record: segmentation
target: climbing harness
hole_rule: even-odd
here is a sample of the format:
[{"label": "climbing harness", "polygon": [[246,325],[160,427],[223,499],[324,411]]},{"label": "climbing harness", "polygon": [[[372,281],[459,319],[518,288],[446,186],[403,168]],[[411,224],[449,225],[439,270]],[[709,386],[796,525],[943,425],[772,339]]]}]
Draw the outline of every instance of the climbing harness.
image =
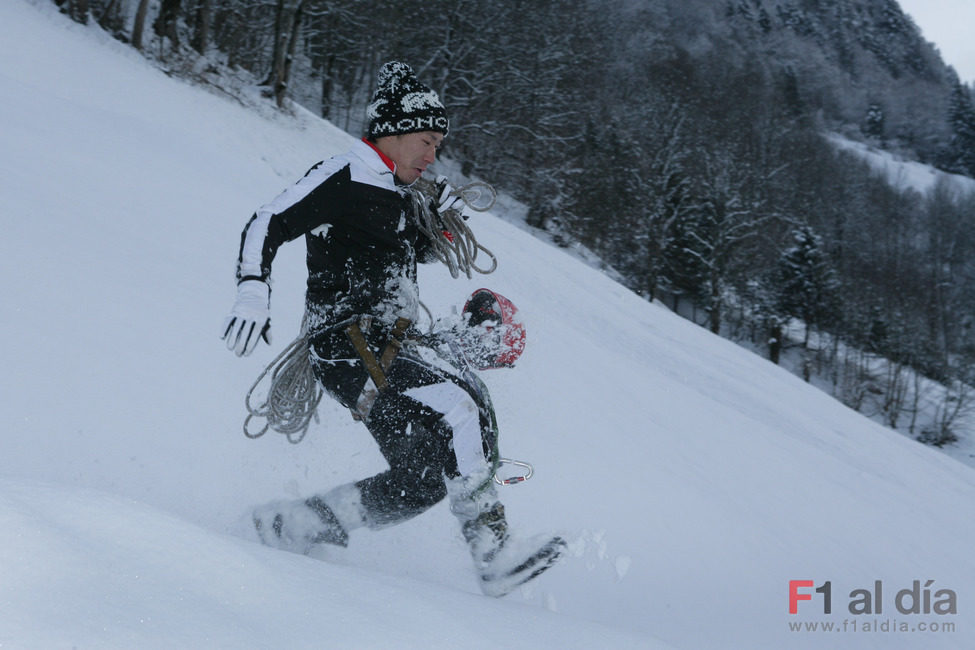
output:
[{"label": "climbing harness", "polygon": [[347,335],[373,381],[379,390],[385,390],[389,384],[385,375],[402,346],[402,338],[411,323],[409,319],[401,317],[397,319],[390,333],[389,339],[380,357],[378,359],[369,347],[362,329],[369,331],[371,324],[371,317],[366,316],[355,320],[344,329]]}]

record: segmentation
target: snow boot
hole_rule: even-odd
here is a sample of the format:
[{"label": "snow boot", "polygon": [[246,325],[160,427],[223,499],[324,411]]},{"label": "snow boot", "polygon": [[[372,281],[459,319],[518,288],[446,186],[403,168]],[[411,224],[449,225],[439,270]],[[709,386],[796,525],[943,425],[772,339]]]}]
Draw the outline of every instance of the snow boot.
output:
[{"label": "snow boot", "polygon": [[480,582],[481,592],[494,597],[501,597],[541,574],[556,562],[567,546],[562,537],[542,535],[526,539],[518,539],[509,534],[504,507],[497,499],[493,486],[489,486],[476,496],[452,494],[451,509],[460,521],[463,535],[468,544]]},{"label": "snow boot", "polygon": [[254,525],[261,542],[268,546],[300,554],[307,554],[318,545],[325,544],[347,547],[349,539],[348,531],[363,525],[365,521],[361,507],[358,488],[350,484],[332,490],[323,496],[314,496],[306,500],[273,502],[253,510]]}]

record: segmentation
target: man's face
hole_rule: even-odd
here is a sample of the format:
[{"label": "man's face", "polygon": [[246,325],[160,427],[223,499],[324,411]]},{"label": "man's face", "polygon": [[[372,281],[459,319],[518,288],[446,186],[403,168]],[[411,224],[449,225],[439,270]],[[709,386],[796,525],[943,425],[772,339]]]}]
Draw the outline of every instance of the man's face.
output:
[{"label": "man's face", "polygon": [[426,131],[380,138],[376,142],[377,147],[393,160],[396,165],[396,175],[402,183],[410,184],[417,180],[430,164],[435,162],[437,151],[443,140],[443,134],[436,131]]}]

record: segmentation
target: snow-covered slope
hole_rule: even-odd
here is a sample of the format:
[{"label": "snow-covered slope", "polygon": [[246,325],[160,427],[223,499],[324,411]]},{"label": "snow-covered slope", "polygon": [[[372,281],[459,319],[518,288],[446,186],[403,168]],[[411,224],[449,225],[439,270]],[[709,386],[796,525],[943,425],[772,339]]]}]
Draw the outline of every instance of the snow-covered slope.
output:
[{"label": "snow-covered slope", "polygon": [[947,173],[926,164],[901,158],[889,152],[873,147],[861,142],[856,142],[833,132],[828,138],[838,149],[850,152],[866,161],[874,172],[880,175],[895,187],[913,190],[921,194],[927,194],[942,180],[958,192],[969,193],[975,192],[975,180],[963,175]]},{"label": "snow-covered slope", "polygon": [[[437,313],[459,304],[476,286],[489,285],[518,303],[528,324],[529,346],[517,369],[484,374],[500,412],[503,454],[535,462],[536,478],[503,492],[513,526],[525,533],[557,530],[572,540],[570,557],[534,583],[500,601],[480,596],[457,525],[443,504],[402,526],[374,533],[355,530],[350,548],[308,558],[266,549],[236,535],[239,517],[254,503],[312,493],[383,468],[369,435],[334,404],[322,404],[321,421],[298,446],[273,433],[255,441],[241,435],[242,397],[259,371],[296,331],[301,316],[303,251],[300,242],[282,249],[275,269],[274,346],[242,361],[223,349],[217,330],[233,298],[233,265],[241,227],[251,212],[323,156],[343,150],[350,137],[311,117],[266,116],[168,78],[123,45],[65,20],[46,2],[0,2],[0,339],[0,646],[14,648],[248,647],[487,648],[516,644],[542,648],[974,647],[975,471],[872,423],[782,370],[638,297],[576,260],[490,215],[471,221],[480,240],[501,258],[497,274],[455,282],[442,267],[423,268],[423,299]],[[901,613],[916,579],[935,605],[955,593],[955,613]],[[881,612],[853,614],[848,607],[856,589],[873,589],[882,585]],[[832,612],[823,613],[823,596],[797,584],[798,614],[789,613],[792,580],[831,584]],[[833,623],[833,633],[789,626]]]}]

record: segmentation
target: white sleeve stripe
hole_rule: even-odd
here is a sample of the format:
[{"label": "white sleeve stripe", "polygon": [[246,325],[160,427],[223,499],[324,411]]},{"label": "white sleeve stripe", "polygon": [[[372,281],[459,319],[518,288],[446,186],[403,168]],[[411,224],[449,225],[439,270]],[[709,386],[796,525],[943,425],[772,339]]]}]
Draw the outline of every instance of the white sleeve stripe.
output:
[{"label": "white sleeve stripe", "polygon": [[239,269],[239,277],[253,276],[262,277],[263,250],[272,213],[262,208],[247,226],[246,233],[240,252]]},{"label": "white sleeve stripe", "polygon": [[343,157],[337,157],[326,161],[311,170],[295,184],[287,188],[270,202],[259,208],[251,222],[247,225],[238,263],[238,277],[255,276],[262,276],[262,268],[265,264],[264,255],[270,220],[275,215],[280,214],[306,197],[317,187],[337,171],[347,164]]}]

